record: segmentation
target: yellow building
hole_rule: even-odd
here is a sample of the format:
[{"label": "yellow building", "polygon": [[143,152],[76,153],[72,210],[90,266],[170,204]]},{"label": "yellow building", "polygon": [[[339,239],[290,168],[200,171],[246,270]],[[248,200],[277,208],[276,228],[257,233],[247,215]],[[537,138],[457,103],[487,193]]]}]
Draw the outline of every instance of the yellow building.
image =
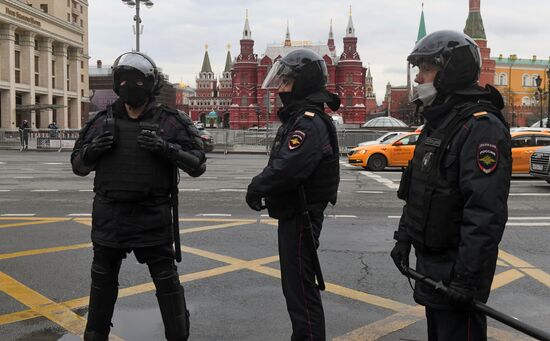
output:
[{"label": "yellow building", "polygon": [[[550,59],[540,59],[535,56],[529,59],[518,58],[517,55],[511,55],[507,57],[500,56],[491,58],[496,61],[496,68],[494,77],[494,83],[496,87],[501,93],[504,99],[506,107],[504,112],[509,122],[515,125],[526,125],[540,118],[541,105],[537,91],[536,79],[540,76],[542,80],[541,87],[544,91],[548,91],[549,84],[546,71],[550,66]],[[546,97],[542,104],[543,116],[547,117],[547,104]],[[512,119],[512,112],[514,116]]]},{"label": "yellow building", "polygon": [[49,123],[55,120],[61,129],[80,129],[82,122],[82,113],[87,111],[89,82],[88,75],[88,0],[0,0],[0,130],[15,130],[23,119],[29,120],[32,129],[46,128]]}]

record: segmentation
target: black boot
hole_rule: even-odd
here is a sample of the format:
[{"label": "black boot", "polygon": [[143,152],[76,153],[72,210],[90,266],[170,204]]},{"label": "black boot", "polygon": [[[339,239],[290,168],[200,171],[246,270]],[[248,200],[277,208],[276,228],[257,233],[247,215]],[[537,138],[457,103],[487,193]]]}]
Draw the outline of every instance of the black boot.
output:
[{"label": "black boot", "polygon": [[171,293],[156,294],[161,314],[165,329],[165,336],[168,341],[187,341],[189,337],[189,330],[190,326],[189,317],[189,311],[187,310],[183,287],[179,284],[179,291]]}]

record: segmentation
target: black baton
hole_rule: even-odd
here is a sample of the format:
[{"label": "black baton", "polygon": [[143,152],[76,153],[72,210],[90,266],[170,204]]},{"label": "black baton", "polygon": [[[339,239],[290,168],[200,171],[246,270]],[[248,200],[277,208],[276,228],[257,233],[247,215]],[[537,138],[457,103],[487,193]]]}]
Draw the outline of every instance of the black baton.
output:
[{"label": "black baton", "polygon": [[179,263],[182,259],[181,252],[180,235],[179,224],[179,217],[178,206],[179,202],[178,197],[178,174],[179,172],[177,167],[174,167],[173,176],[173,183],[171,195],[172,211],[172,224],[174,243],[175,256],[175,260]]},{"label": "black baton", "polygon": [[[481,302],[474,300],[473,303],[473,309],[479,312],[513,328],[538,340],[545,341],[550,341],[550,335],[549,333],[527,324],[521,321],[517,318],[503,313]],[[430,278],[419,273],[413,269],[405,267],[403,269],[406,276],[417,281],[419,281],[431,287],[435,290],[448,294],[449,288],[442,283],[442,281],[437,282]]]}]

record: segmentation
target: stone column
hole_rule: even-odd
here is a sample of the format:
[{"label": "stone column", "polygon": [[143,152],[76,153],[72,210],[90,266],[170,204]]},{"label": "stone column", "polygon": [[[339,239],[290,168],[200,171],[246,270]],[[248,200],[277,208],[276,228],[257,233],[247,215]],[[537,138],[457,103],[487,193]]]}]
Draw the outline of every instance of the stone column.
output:
[{"label": "stone column", "polygon": [[68,129],[68,113],[67,80],[67,51],[68,45],[64,43],[59,43],[55,45],[54,51],[55,61],[56,59],[55,72],[56,79],[55,89],[53,89],[57,92],[62,92],[62,97],[56,101],[62,103],[56,103],[65,106],[57,110],[57,123],[60,129]]},{"label": "stone column", "polygon": [[[35,72],[34,57],[35,38],[36,34],[33,32],[25,32],[20,36],[21,54],[21,84],[28,84],[30,88],[28,93],[23,94],[22,98],[23,102],[23,105],[35,105],[35,91],[34,76]],[[37,128],[36,123],[36,111],[32,111],[28,112],[24,112],[21,119],[27,119],[30,123],[30,127],[33,129]]]},{"label": "stone column", "polygon": [[80,49],[71,47],[68,49],[69,71],[69,79],[70,87],[68,91],[76,94],[76,98],[70,100],[69,110],[70,120],[70,129],[81,129],[81,106],[79,105],[81,101],[81,91],[82,87],[81,78],[80,58],[81,54]]},{"label": "stone column", "polygon": [[2,62],[0,65],[0,79],[9,83],[9,90],[2,90],[1,94],[0,121],[0,128],[14,130],[17,128],[15,122],[15,108],[16,104],[15,97],[15,57],[14,53],[15,47],[15,32],[16,26],[7,24],[0,27],[0,54]]},{"label": "stone column", "polygon": [[[53,54],[52,56],[53,39],[47,37],[43,37],[38,40],[39,44],[39,86],[48,90],[48,95],[41,95],[40,100],[40,104],[54,104],[53,102],[52,75],[52,66]],[[45,125],[46,126],[53,121],[53,110],[48,110],[41,113],[41,126]]]}]

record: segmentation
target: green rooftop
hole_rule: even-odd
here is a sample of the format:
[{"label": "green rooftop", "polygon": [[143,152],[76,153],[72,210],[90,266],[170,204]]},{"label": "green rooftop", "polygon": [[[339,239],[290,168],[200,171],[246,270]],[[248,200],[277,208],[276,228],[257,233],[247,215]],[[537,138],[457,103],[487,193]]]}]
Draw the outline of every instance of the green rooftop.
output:
[{"label": "green rooftop", "polygon": [[546,67],[550,66],[550,59],[536,59],[518,58],[514,56],[504,57],[499,56],[494,58],[494,56],[490,59],[495,61],[499,64],[517,65],[532,66],[539,66]]}]

